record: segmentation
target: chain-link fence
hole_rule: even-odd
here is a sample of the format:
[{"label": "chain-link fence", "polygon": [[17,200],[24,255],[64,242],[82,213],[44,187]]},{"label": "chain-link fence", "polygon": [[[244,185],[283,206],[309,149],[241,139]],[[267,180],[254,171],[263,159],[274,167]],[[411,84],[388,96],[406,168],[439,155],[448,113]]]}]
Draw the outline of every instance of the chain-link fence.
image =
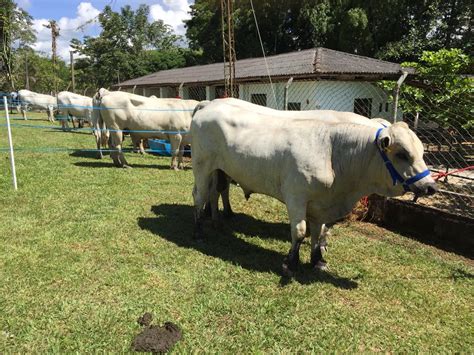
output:
[{"label": "chain-link fence", "polygon": [[[425,161],[439,184],[439,193],[431,197],[418,198],[417,203],[474,218],[473,200],[474,192],[474,141],[473,137],[474,121],[473,96],[474,90],[472,77],[438,77],[428,81],[417,82],[408,80],[401,85],[395,109],[395,82],[340,81],[326,80],[293,80],[270,83],[266,82],[248,83],[240,84],[238,88],[238,97],[249,102],[281,110],[332,110],[353,112],[371,118],[383,118],[391,122],[404,121],[414,130],[423,143],[425,151]],[[223,87],[185,86],[181,89],[182,97],[202,100],[223,97],[224,93]],[[413,194],[408,194],[402,199],[414,199]],[[164,92],[174,92],[169,88]]]},{"label": "chain-link fence", "polygon": [[[237,92],[239,98],[256,104],[281,110],[332,110],[353,112],[371,118],[382,118],[391,122],[404,120],[415,131],[423,143],[425,151],[425,161],[439,183],[440,192],[432,197],[419,198],[418,203],[428,206],[445,210],[466,216],[473,217],[474,144],[473,133],[474,126],[472,77],[440,77],[418,82],[410,81],[409,76],[399,90],[399,95],[395,95],[396,82],[382,82],[327,80],[308,80],[294,79],[272,82],[251,82],[239,84]],[[179,97],[184,99],[209,100],[226,96],[224,87],[219,85],[209,86],[189,86],[185,83],[179,87],[152,87],[121,90],[145,96],[168,97]],[[402,199],[414,199],[409,194]]]}]

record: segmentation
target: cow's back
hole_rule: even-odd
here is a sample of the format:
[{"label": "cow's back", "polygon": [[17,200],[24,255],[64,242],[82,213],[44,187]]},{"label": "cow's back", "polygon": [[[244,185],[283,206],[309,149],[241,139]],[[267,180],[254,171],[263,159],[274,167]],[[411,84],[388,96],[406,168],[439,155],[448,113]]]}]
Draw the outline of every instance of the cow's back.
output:
[{"label": "cow's back", "polygon": [[[228,105],[223,101],[214,101],[195,114],[191,126],[193,161],[198,165],[204,162],[211,165],[211,170],[220,169],[235,180],[243,185],[246,190],[263,193],[281,199],[282,185],[302,183],[309,180],[318,185],[330,185],[332,181],[330,151],[330,138],[327,126],[317,121],[305,119],[279,120],[272,117],[251,111],[247,107]],[[318,159],[313,158],[318,155]]]},{"label": "cow's back", "polygon": [[198,102],[193,100],[167,99],[149,98],[123,92],[109,92],[101,99],[101,112],[108,127],[116,129],[125,129],[143,131],[140,135],[145,136],[152,136],[157,134],[153,132],[147,133],[145,131],[161,131],[186,132],[189,130],[193,111]]},{"label": "cow's back", "polygon": [[58,105],[60,110],[64,111],[74,116],[90,118],[93,106],[92,98],[66,91],[58,93],[57,98]]},{"label": "cow's back", "polygon": [[21,103],[27,103],[34,107],[43,109],[47,109],[52,106],[56,106],[57,102],[56,98],[50,95],[41,94],[27,90],[18,90],[18,96]]}]

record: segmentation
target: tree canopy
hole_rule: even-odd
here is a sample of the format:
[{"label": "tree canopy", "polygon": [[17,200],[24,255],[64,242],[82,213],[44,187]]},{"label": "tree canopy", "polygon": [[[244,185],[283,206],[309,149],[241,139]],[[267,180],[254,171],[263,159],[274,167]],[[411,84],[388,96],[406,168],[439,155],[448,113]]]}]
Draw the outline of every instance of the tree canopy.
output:
[{"label": "tree canopy", "polygon": [[14,74],[13,69],[17,56],[17,52],[19,48],[27,47],[33,44],[36,40],[35,32],[32,27],[32,17],[24,10],[18,7],[16,3],[12,0],[0,0],[0,45],[1,49],[0,56],[0,70],[2,73],[2,78],[0,78],[0,86],[5,87],[9,86],[13,90],[15,87]]},{"label": "tree canopy", "polygon": [[177,43],[180,37],[174,34],[168,25],[160,21],[148,22],[149,10],[148,5],[140,5],[136,11],[132,10],[130,6],[125,6],[118,12],[114,12],[108,5],[99,16],[99,20],[102,30],[98,37],[87,37],[82,41],[76,39],[72,41],[72,47],[84,57],[78,59],[75,65],[78,73],[78,86],[107,87],[118,82],[144,75],[156,71],[186,65],[185,50],[178,47]]},{"label": "tree canopy", "polygon": [[[282,53],[321,46],[337,50],[399,62],[408,61],[423,61],[423,53],[427,51],[435,52],[441,49],[462,48],[468,56],[473,54],[472,21],[472,0],[340,0],[254,0],[255,13],[262,38],[264,50],[267,55]],[[102,29],[99,36],[73,40],[71,46],[76,50],[76,88],[81,92],[87,88],[108,87],[115,83],[161,70],[204,63],[221,62],[223,58],[220,10],[220,0],[196,0],[191,7],[191,18],[185,22],[187,42],[173,32],[171,28],[160,20],[150,22],[149,5],[140,5],[136,10],[127,5],[116,12],[107,5],[97,18]],[[0,62],[2,74],[0,85],[4,90],[25,86],[25,58],[28,58],[31,88],[48,92],[48,81],[53,81],[54,72],[47,56],[27,48],[36,41],[31,16],[17,6],[13,0],[0,0]],[[234,20],[237,58],[260,57],[262,53],[250,0],[234,0]],[[70,80],[66,64],[62,61],[58,63],[59,89],[67,89]],[[463,69],[467,73],[472,73],[472,64]]]},{"label": "tree canopy", "polygon": [[[274,0],[253,1],[265,51],[268,55],[321,46],[337,50],[396,61],[415,60],[420,57],[424,50],[437,50],[443,48],[462,48],[472,54],[472,0],[290,0],[286,1]],[[203,62],[214,62],[222,60],[222,44],[219,0],[197,0],[191,7],[191,19],[186,21],[186,25],[190,48],[203,51]],[[250,0],[234,0],[234,12],[236,51],[238,59],[262,56],[252,11]]]}]

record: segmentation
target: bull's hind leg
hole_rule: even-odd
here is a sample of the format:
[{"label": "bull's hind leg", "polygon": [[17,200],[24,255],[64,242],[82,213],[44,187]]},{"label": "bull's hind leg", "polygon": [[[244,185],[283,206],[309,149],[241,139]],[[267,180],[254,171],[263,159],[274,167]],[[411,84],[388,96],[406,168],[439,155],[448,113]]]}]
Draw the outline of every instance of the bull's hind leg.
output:
[{"label": "bull's hind leg", "polygon": [[121,148],[123,139],[123,135],[122,131],[115,130],[110,133],[111,147],[111,152],[110,154],[115,166],[124,168],[128,168],[130,167],[124,156]]},{"label": "bull's hind leg", "polygon": [[324,224],[319,224],[310,222],[311,236],[311,263],[312,267],[318,270],[325,270],[327,267],[327,263],[323,257],[324,253],[326,252],[327,246],[327,239],[330,234],[329,228]]},{"label": "bull's hind leg", "polygon": [[20,111],[24,120],[27,120],[26,113],[26,107],[23,105],[18,106],[20,107]]},{"label": "bull's hind leg", "polygon": [[178,164],[177,163],[177,159],[179,155],[180,147],[182,139],[182,136],[179,134],[170,134],[169,137],[172,153],[171,165],[171,169],[178,170],[179,168]]},{"label": "bull's hind leg", "polygon": [[97,152],[97,159],[102,159],[103,157],[103,155],[101,143],[101,133],[99,128],[95,127],[93,129],[93,134],[96,142]]},{"label": "bull's hind leg", "polygon": [[291,248],[288,255],[283,262],[283,273],[288,276],[291,276],[293,272],[295,272],[299,264],[299,252],[301,244],[306,234],[306,208],[307,202],[302,199],[293,199],[286,202],[289,217],[290,221],[292,242]]}]

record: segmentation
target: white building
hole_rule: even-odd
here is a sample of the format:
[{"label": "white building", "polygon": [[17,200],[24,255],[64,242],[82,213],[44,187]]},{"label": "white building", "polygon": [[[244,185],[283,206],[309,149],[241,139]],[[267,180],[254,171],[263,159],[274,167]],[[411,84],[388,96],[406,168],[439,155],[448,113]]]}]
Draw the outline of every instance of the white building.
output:
[{"label": "white building", "polygon": [[[398,64],[323,48],[316,48],[271,56],[266,58],[253,58],[236,61],[236,82],[238,86],[238,98],[277,109],[299,110],[320,109],[329,109],[343,111],[352,111],[368,117],[380,117],[391,119],[393,108],[385,91],[376,83],[382,80],[398,80],[402,74],[402,67]],[[209,100],[224,96],[224,68],[223,63],[212,64],[161,71],[117,84],[114,88],[146,96],[190,98],[200,100]],[[413,69],[403,69],[413,74]]]}]

